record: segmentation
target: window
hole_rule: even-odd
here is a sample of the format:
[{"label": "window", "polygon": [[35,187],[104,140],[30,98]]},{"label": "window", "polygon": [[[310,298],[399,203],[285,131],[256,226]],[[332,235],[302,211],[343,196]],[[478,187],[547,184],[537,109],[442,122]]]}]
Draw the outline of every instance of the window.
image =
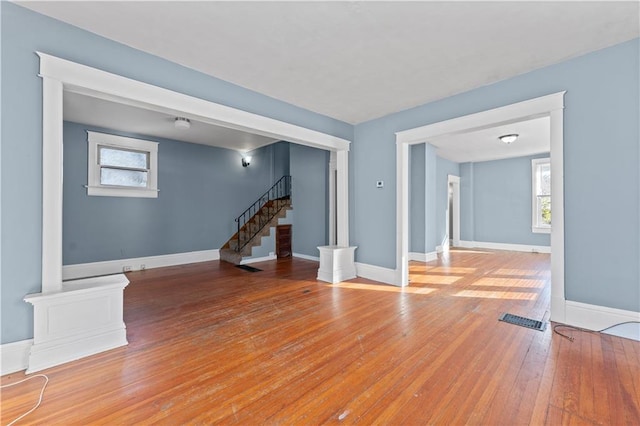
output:
[{"label": "window", "polygon": [[88,131],[88,179],[87,194],[94,196],[110,196],[156,198],[158,193],[157,186],[157,158],[158,144],[154,142]]},{"label": "window", "polygon": [[537,233],[550,233],[551,229],[551,179],[550,158],[532,159],[532,232]]}]

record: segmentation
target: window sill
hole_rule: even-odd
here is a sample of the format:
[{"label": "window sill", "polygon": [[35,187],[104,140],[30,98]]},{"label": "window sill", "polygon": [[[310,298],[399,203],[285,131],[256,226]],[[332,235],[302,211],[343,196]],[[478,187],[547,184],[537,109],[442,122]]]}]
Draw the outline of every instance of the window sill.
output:
[{"label": "window sill", "polygon": [[532,231],[533,233],[537,233],[550,234],[551,232],[551,228],[549,227],[532,227]]},{"label": "window sill", "polygon": [[92,196],[100,196],[123,197],[146,198],[157,198],[159,191],[155,189],[137,188],[117,187],[87,186],[87,195]]}]

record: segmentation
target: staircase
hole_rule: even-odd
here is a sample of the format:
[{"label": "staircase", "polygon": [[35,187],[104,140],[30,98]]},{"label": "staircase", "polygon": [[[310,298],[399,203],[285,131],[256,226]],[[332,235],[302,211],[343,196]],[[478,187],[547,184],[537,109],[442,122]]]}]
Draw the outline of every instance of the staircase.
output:
[{"label": "staircase", "polygon": [[242,261],[243,257],[251,256],[252,248],[260,245],[262,237],[270,235],[271,227],[278,225],[278,220],[286,216],[287,211],[292,209],[291,202],[291,176],[282,176],[271,188],[235,219],[237,226],[237,232],[220,248],[220,259],[237,265]]}]

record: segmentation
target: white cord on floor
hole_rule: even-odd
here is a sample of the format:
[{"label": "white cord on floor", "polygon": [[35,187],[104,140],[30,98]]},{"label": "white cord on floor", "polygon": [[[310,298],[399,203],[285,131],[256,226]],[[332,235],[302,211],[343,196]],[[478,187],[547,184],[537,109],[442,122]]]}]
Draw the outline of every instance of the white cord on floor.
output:
[{"label": "white cord on floor", "polygon": [[0,390],[1,389],[13,386],[27,381],[34,378],[39,377],[44,377],[45,381],[40,392],[38,401],[35,406],[6,425],[11,426],[38,408],[42,401],[44,391],[48,383],[49,379],[46,375],[42,374],[38,374],[26,378],[17,382],[5,385],[0,386]]}]

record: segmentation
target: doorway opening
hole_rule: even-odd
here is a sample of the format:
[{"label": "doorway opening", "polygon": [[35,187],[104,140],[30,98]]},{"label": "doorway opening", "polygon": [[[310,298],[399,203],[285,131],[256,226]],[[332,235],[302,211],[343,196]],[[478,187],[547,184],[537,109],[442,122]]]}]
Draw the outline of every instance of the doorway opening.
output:
[{"label": "doorway opening", "polygon": [[564,91],[549,95],[477,113],[448,120],[396,133],[397,187],[397,211],[396,284],[403,287],[408,285],[409,192],[409,173],[408,169],[409,157],[409,146],[422,143],[428,143],[430,139],[446,135],[468,132],[541,117],[550,117],[550,149],[552,184],[553,189],[551,202],[554,207],[554,223],[551,232],[551,320],[564,322],[565,316],[564,267],[564,249],[563,138],[563,123]]}]

